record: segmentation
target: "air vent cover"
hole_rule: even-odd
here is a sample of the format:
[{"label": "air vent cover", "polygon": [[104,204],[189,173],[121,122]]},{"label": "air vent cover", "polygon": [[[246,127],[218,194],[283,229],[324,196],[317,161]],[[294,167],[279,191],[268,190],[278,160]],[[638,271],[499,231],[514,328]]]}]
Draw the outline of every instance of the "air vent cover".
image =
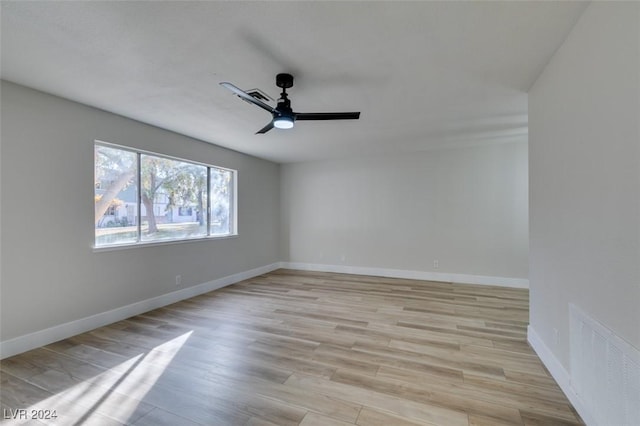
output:
[{"label": "air vent cover", "polygon": [[265,102],[270,101],[274,101],[274,99],[272,98],[264,92],[261,90],[256,88],[254,89],[250,89],[245,92],[254,98]]},{"label": "air vent cover", "polygon": [[577,306],[570,304],[570,320],[571,332],[570,339],[571,385],[583,404],[588,407],[598,425],[633,426],[640,425],[640,352],[603,325],[580,310]]}]

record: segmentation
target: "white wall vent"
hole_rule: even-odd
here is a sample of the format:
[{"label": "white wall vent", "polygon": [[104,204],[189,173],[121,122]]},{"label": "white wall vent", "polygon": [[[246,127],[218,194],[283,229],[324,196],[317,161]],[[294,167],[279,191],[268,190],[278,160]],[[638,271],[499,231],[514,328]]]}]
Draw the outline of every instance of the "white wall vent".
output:
[{"label": "white wall vent", "polygon": [[584,405],[588,408],[598,425],[623,426],[640,426],[640,351],[616,335],[606,327],[587,315],[574,305],[570,303],[570,366],[571,386]]}]

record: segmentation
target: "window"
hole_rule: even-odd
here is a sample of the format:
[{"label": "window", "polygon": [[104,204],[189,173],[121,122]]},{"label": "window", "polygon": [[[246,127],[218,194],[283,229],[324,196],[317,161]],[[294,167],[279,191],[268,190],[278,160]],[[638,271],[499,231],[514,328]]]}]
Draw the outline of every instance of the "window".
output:
[{"label": "window", "polygon": [[95,143],[95,218],[95,246],[98,247],[234,235],[236,231],[235,218],[235,171],[128,149],[102,143]]},{"label": "window", "polygon": [[180,206],[178,211],[179,216],[192,216],[193,214],[193,209],[190,207],[186,207]]}]

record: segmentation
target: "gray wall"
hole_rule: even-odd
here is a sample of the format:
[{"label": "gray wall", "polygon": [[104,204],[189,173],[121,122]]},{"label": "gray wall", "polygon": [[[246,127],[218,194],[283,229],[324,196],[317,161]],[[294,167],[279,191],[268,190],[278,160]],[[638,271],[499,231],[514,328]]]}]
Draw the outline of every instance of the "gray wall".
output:
[{"label": "gray wall", "polygon": [[[290,262],[367,267],[499,277],[528,278],[528,198],[527,141],[476,147],[436,150],[426,152],[379,157],[291,164],[282,166],[283,255]],[[434,269],[433,260],[439,260],[439,269]]]},{"label": "gray wall", "polygon": [[[529,93],[530,225],[530,265],[531,325],[565,368],[569,371],[569,321],[568,304],[573,303],[636,347],[640,348],[640,19],[640,3],[592,3]],[[554,343],[553,328],[559,329],[559,344]]]},{"label": "gray wall", "polygon": [[[89,107],[2,81],[1,177],[2,233],[1,281],[1,339],[5,340],[120,307],[177,290],[174,276],[182,275],[183,288],[277,262],[281,259],[280,246],[279,165],[218,147]],[[239,236],[235,238],[100,252],[93,252],[93,143],[96,139],[239,170]]]}]

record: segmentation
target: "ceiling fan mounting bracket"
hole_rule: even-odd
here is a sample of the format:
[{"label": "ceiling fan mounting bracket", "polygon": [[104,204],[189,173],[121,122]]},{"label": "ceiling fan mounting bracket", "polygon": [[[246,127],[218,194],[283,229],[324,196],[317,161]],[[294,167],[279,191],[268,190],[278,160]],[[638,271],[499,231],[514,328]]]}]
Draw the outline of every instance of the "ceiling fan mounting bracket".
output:
[{"label": "ceiling fan mounting bracket", "polygon": [[284,89],[290,88],[293,86],[293,82],[294,78],[291,74],[285,73],[281,73],[276,75],[276,86],[281,88]]}]

